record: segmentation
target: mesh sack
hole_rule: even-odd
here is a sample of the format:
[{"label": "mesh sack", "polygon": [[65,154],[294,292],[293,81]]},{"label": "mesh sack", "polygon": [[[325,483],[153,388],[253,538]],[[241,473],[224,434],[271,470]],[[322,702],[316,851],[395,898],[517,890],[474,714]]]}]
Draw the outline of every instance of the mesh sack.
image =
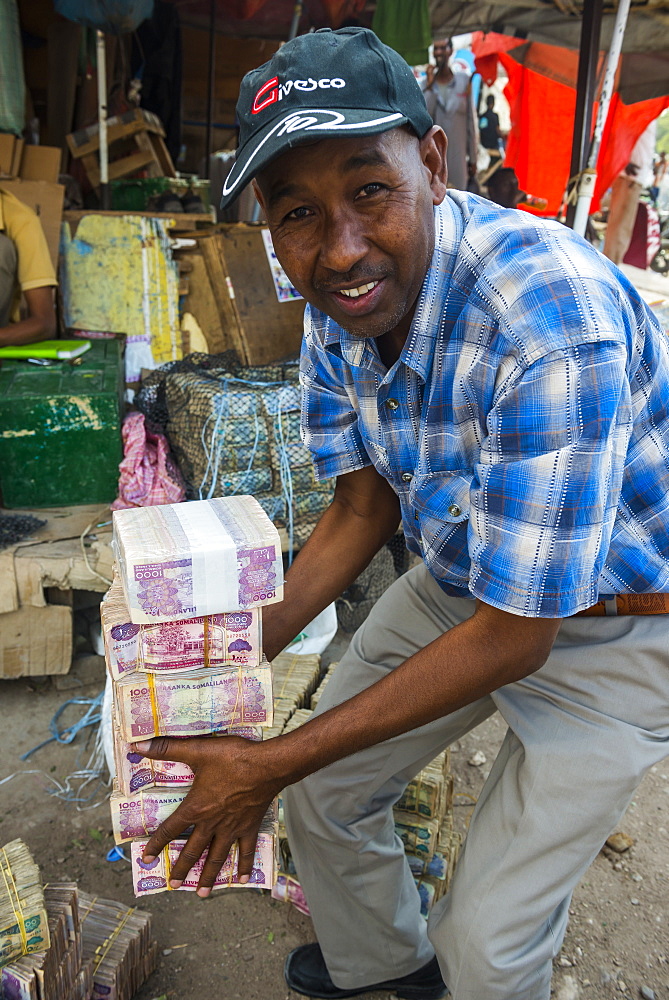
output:
[{"label": "mesh sack", "polygon": [[297,361],[261,366],[243,366],[233,351],[218,355],[191,354],[183,360],[166,364],[148,376],[137,395],[136,404],[151,426],[165,433],[185,480],[188,499],[199,499],[236,493],[252,493],[276,524],[287,529],[292,537],[299,521],[314,522],[329,504],[333,491],[333,482],[316,482],[310,453],[301,442],[299,368]]}]

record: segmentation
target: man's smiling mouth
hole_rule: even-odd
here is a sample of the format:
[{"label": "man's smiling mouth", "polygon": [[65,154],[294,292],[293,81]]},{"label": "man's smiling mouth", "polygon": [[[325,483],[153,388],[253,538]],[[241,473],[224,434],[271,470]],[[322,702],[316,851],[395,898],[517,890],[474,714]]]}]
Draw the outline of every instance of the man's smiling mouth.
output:
[{"label": "man's smiling mouth", "polygon": [[339,289],[338,293],[349,298],[356,298],[367,293],[377,286],[380,283],[377,281],[373,281],[355,288],[347,289]]}]

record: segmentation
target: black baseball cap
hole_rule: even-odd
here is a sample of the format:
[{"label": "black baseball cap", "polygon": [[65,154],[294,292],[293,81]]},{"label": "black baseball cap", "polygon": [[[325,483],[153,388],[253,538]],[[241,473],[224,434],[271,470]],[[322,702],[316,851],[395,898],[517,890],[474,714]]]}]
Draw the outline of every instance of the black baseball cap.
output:
[{"label": "black baseball cap", "polygon": [[270,161],[290,148],[322,138],[377,134],[408,123],[421,139],[433,125],[421,90],[410,68],[402,56],[381,42],[374,32],[366,28],[348,27],[337,30],[323,29],[297,37],[280,48],[269,61],[243,76],[236,113],[240,124],[239,144],[234,165],[223,185],[221,208],[225,207],[238,196],[249,181]]}]

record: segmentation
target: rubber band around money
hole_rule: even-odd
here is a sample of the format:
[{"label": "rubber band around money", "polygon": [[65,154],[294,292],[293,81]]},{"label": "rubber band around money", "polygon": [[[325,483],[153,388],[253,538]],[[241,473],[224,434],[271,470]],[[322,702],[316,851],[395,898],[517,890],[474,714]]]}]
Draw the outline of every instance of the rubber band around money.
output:
[{"label": "rubber band around money", "polygon": [[156,694],[155,679],[153,673],[147,673],[147,682],[152,718],[156,734],[161,734],[162,722],[161,722],[158,699]]},{"label": "rubber band around money", "polygon": [[98,955],[102,948],[103,950],[94,967],[94,973],[96,973],[99,967],[109,951],[114,941],[128,920],[135,911],[136,907],[130,907],[113,932],[103,943],[96,948],[94,954]]},{"label": "rubber band around money", "polygon": [[171,878],[172,868],[169,847],[168,843],[163,849],[165,865],[165,870],[167,889],[174,892],[174,888],[171,884]]},{"label": "rubber band around money", "polygon": [[300,658],[299,655],[295,654],[289,667],[284,678],[282,687],[279,693],[276,697],[279,698],[283,697],[286,686],[291,677],[292,673]]},{"label": "rubber band around money", "polygon": [[[21,938],[23,955],[28,953],[28,942],[25,924],[25,918],[18,891],[7,854],[3,846],[2,851],[4,855],[7,867],[0,863],[0,870],[2,873],[10,904],[17,922]],[[16,902],[16,907],[14,904],[14,898]]]}]

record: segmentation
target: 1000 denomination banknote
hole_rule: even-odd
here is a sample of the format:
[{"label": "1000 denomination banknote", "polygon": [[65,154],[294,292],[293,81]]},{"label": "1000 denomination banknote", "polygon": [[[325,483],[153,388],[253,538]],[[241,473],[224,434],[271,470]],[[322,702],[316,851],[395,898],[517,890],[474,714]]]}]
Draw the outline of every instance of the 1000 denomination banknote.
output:
[{"label": "1000 denomination banknote", "polygon": [[280,540],[277,530],[255,499],[249,496],[234,496],[203,501],[120,510],[113,513],[113,544],[119,565],[123,587],[132,624],[144,624],[205,616],[276,603],[283,597],[283,566]]},{"label": "1000 denomination banknote", "polygon": [[270,664],[265,660],[261,666],[254,668],[232,668],[213,671],[190,672],[177,675],[133,674],[120,678],[115,687],[117,720],[125,738],[129,743],[159,735],[172,736],[194,736],[217,732],[235,726],[271,726],[273,717],[272,676]]},{"label": "1000 denomination banknote", "polygon": [[115,842],[119,844],[135,839],[152,835],[183,801],[189,790],[188,786],[183,789],[150,789],[127,796],[114,792],[110,797],[110,808]]},{"label": "1000 denomination banknote", "polygon": [[[185,838],[172,841],[152,863],[146,864],[141,860],[148,840],[141,839],[131,842],[131,860],[134,892],[136,896],[148,895],[168,890],[169,873],[177,862],[180,853],[186,842]],[[245,885],[249,887],[271,889],[275,882],[277,867],[276,859],[277,839],[276,830],[258,833],[255,855],[249,881]],[[238,880],[238,856],[237,845],[234,846],[215,881],[213,889],[242,885]],[[190,871],[178,890],[195,891],[207,856],[206,851]],[[169,864],[166,860],[166,852],[169,852]]]},{"label": "1000 denomination banknote", "polygon": [[[116,775],[115,779],[120,793],[130,795],[142,788],[155,787],[187,787],[191,785],[194,776],[190,767],[182,762],[154,760],[144,757],[135,750],[132,744],[125,739],[113,716],[113,744]],[[255,741],[261,741],[264,735],[259,727],[236,727],[213,734],[211,738],[223,738],[227,736],[237,736]]]},{"label": "1000 denomination banknote", "polygon": [[108,669],[114,681],[134,671],[159,672],[191,671],[202,668],[209,669],[227,665],[256,666],[262,661],[261,634],[261,609],[257,608],[202,617],[148,625],[132,624],[120,583],[115,576],[113,585],[100,606]]}]

